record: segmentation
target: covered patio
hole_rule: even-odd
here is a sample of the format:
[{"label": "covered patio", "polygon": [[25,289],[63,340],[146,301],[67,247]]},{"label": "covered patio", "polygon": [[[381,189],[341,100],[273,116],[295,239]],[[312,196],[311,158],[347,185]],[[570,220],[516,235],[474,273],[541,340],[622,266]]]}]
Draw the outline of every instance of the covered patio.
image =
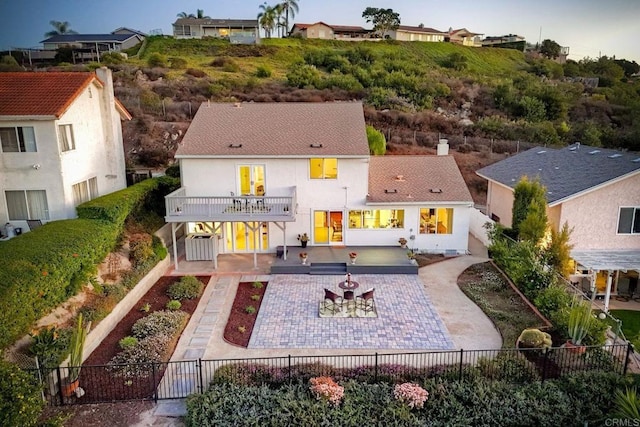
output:
[{"label": "covered patio", "polygon": [[[572,251],[571,256],[577,264],[577,274],[570,275],[570,281],[593,299],[599,296],[604,297],[604,311],[608,312],[610,308],[611,296],[624,296],[628,301],[623,302],[633,304],[636,297],[640,297],[638,286],[638,278],[640,274],[640,250],[586,250],[582,251]],[[637,309],[640,309],[639,303]]]}]

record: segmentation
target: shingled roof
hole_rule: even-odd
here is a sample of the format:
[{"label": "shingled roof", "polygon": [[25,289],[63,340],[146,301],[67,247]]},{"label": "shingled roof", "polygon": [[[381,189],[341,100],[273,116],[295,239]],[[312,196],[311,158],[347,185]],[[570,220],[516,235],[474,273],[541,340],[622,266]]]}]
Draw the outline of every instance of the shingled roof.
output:
[{"label": "shingled roof", "polygon": [[438,203],[473,203],[473,200],[453,156],[371,156],[369,170],[369,194],[366,202],[373,203],[417,203],[421,202]]},{"label": "shingled roof", "polygon": [[547,189],[547,200],[550,206],[556,205],[572,197],[592,190],[598,187],[618,179],[635,174],[640,173],[640,153],[620,151],[574,144],[568,147],[558,149],[545,147],[536,147],[483,168],[475,172],[480,176],[513,188],[524,175],[530,178],[539,178],[541,182]]},{"label": "shingled roof", "polygon": [[93,82],[101,87],[103,86],[94,73],[82,72],[9,72],[0,74],[0,116],[54,116],[58,118],[64,113],[74,100],[87,86]]},{"label": "shingled roof", "polygon": [[245,157],[250,156],[273,157],[364,157],[369,155],[362,102],[330,102],[328,103],[203,103],[196,114],[176,154],[176,158],[200,156],[209,157]]},{"label": "shingled roof", "polygon": [[119,42],[121,43],[133,37],[137,37],[138,33],[115,34],[69,34],[55,35],[46,39],[41,41],[40,43],[74,43],[107,42]]}]

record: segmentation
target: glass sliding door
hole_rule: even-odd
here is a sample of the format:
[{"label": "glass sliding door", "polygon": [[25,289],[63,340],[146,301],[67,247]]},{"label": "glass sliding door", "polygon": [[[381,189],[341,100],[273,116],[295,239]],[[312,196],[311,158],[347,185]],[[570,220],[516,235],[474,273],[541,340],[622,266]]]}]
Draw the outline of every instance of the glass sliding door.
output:
[{"label": "glass sliding door", "polygon": [[343,215],[341,211],[328,211],[316,210],[313,214],[313,224],[314,228],[313,243],[318,245],[337,244],[343,244]]},{"label": "glass sliding door", "polygon": [[244,223],[244,222],[225,223],[225,234],[226,250],[228,253],[247,252],[253,252],[256,245],[256,238],[258,247],[256,252],[261,252],[267,250],[268,246],[268,224],[265,222],[261,223],[253,222]]},{"label": "glass sliding door", "polygon": [[264,165],[242,165],[238,167],[238,173],[239,195],[245,195],[262,196],[266,193],[265,182],[265,170]]}]

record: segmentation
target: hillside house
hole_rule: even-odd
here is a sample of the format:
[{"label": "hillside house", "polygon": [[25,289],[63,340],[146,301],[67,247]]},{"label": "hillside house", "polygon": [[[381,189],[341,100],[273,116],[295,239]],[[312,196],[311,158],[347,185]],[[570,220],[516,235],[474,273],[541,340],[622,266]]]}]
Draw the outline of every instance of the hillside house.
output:
[{"label": "hillside house", "polygon": [[121,122],[131,118],[128,112],[114,97],[111,70],[99,67],[95,73],[83,72],[20,72],[0,73],[0,191],[0,224],[10,223],[14,227],[28,231],[27,220],[51,221],[76,217],[75,207],[79,204],[101,195],[125,188],[125,166]]},{"label": "hillside house", "polygon": [[351,41],[376,40],[372,31],[359,26],[330,25],[323,22],[317,22],[312,24],[295,23],[290,32],[290,36],[306,38],[313,38],[335,40]]},{"label": "hillside house", "polygon": [[452,43],[470,47],[482,47],[482,33],[475,33],[471,32],[465,28],[460,29],[450,29],[447,37],[446,35],[444,40]]},{"label": "hillside house", "polygon": [[557,231],[566,223],[573,229],[571,234],[572,256],[576,263],[576,273],[570,280],[580,283],[586,292],[604,297],[606,308],[611,294],[624,294],[637,283],[640,270],[640,154],[586,146],[577,143],[569,147],[561,148],[536,147],[476,171],[478,175],[488,180],[487,213],[494,220],[508,227],[512,222],[513,189],[523,176],[539,180],[547,189],[547,213],[551,228]]},{"label": "hillside house", "polygon": [[333,103],[217,103],[201,105],[176,154],[180,163],[182,187],[166,197],[166,222],[171,223],[177,261],[176,231],[183,230],[187,233],[186,245],[195,237],[203,236],[214,240],[209,259],[215,259],[219,253],[249,253],[276,252],[277,247],[297,245],[297,236],[306,233],[312,246],[397,246],[400,238],[408,239],[411,248],[437,252],[466,253],[468,245],[469,212],[474,203],[454,159],[442,149],[442,156],[370,156],[366,134],[363,109],[361,102],[337,102]]},{"label": "hillside house", "polygon": [[260,38],[259,33],[259,24],[257,19],[223,19],[201,18],[178,18],[173,25],[173,37],[180,39],[209,37],[227,39],[232,43],[243,44],[252,44],[259,43]]},{"label": "hillside house", "polygon": [[444,42],[447,35],[447,33],[436,30],[435,29],[421,26],[410,26],[400,25],[397,29],[384,32],[384,38],[389,38],[401,41],[413,41],[436,42]]}]

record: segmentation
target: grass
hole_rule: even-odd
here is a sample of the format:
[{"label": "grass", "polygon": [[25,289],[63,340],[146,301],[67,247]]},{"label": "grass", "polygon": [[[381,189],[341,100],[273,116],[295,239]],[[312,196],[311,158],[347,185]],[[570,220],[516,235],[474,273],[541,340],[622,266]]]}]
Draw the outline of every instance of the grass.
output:
[{"label": "grass", "polygon": [[503,348],[514,348],[517,339],[523,329],[542,326],[543,322],[511,287],[490,263],[472,265],[458,277],[458,286],[471,300],[475,302],[492,321],[500,333],[503,339]]},{"label": "grass", "polygon": [[[610,314],[617,319],[622,320],[622,330],[626,338],[630,340],[634,340],[640,333],[640,312],[636,311],[628,310],[610,310]],[[612,325],[612,329],[615,331],[617,327],[614,321],[610,321]]]}]

